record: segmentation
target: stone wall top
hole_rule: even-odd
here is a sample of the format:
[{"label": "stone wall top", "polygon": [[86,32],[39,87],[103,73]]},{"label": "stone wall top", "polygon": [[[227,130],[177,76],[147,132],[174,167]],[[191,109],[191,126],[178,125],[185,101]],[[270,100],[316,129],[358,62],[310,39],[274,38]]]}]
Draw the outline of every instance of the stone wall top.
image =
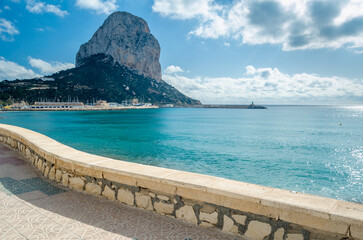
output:
[{"label": "stone wall top", "polygon": [[54,164],[57,168],[98,178],[102,178],[128,185],[151,189],[155,192],[167,195],[177,195],[185,198],[208,203],[241,211],[260,215],[275,219],[284,221],[325,232],[351,236],[353,230],[359,239],[363,238],[363,205],[344,201],[268,187],[211,176],[151,166],[117,160],[90,154],[71,148],[37,132],[15,126],[0,124],[0,135],[6,136],[23,143],[38,154]]}]

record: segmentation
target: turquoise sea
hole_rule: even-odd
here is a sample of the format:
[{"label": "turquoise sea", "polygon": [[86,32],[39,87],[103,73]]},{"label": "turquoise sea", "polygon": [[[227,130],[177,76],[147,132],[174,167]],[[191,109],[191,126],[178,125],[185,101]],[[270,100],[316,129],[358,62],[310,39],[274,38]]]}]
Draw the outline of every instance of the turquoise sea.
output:
[{"label": "turquoise sea", "polygon": [[0,112],[0,122],[20,126],[39,132],[77,149],[91,153],[139,163],[217,176],[252,183],[313,194],[355,202],[363,203],[363,106],[269,106],[267,110],[178,108],[97,112]]}]

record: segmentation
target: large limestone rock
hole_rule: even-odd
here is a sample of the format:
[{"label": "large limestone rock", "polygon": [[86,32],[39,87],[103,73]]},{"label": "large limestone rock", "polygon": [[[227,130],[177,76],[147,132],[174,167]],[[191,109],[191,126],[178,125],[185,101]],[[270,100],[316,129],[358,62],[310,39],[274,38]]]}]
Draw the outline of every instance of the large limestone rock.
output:
[{"label": "large limestone rock", "polygon": [[200,212],[200,220],[205,221],[212,224],[217,224],[218,220],[218,213],[216,212],[210,213]]},{"label": "large limestone rock", "polygon": [[85,187],[85,192],[96,195],[101,195],[101,190],[102,190],[100,185],[96,184],[97,183],[92,183],[88,182]]},{"label": "large limestone rock", "polygon": [[187,206],[187,205],[182,207],[176,211],[176,217],[182,219],[183,219],[192,223],[197,224],[198,222],[196,217],[195,212],[192,206]]},{"label": "large limestone rock", "polygon": [[114,61],[126,66],[145,76],[161,81],[161,67],[159,62],[160,52],[160,46],[157,40],[150,32],[147,22],[141,18],[126,12],[114,12],[107,18],[103,24],[95,33],[91,39],[80,47],[76,57],[76,67],[83,65],[85,59],[93,55],[102,53],[113,57]]},{"label": "large limestone rock", "polygon": [[238,228],[235,224],[234,226],[234,221],[230,218],[228,216],[224,215],[223,220],[223,226],[222,231],[236,233],[237,235],[238,231]]},{"label": "large limestone rock", "polygon": [[154,207],[157,213],[164,214],[162,215],[168,214],[172,214],[172,213],[174,209],[174,205],[172,204],[164,203],[160,201],[161,202],[156,202],[154,203]]},{"label": "large limestone rock", "polygon": [[251,221],[248,226],[248,228],[245,234],[246,237],[252,240],[261,240],[265,238],[266,236],[270,235],[272,229],[270,225],[269,224],[257,221]]},{"label": "large limestone rock", "polygon": [[83,191],[84,184],[84,180],[78,177],[71,177],[73,178],[69,178],[69,187],[74,189],[78,191]]},{"label": "large limestone rock", "polygon": [[126,205],[133,206],[134,204],[134,196],[132,192],[130,190],[121,188],[118,190],[117,199],[123,203],[128,204]]}]

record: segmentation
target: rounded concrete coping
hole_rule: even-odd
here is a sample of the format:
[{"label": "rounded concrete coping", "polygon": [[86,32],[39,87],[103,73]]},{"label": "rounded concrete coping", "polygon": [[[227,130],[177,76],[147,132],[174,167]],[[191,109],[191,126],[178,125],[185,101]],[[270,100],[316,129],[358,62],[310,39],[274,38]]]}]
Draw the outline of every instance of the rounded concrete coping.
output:
[{"label": "rounded concrete coping", "polygon": [[26,129],[10,125],[0,124],[0,135],[6,136],[23,143],[38,154],[54,164],[58,168],[94,177],[99,177],[129,185],[142,187],[151,189],[159,193],[178,195],[189,199],[201,201],[229,208],[277,219],[326,232],[347,235],[353,230],[363,235],[363,205],[355,203],[295,192],[216,177],[170,169],[145,165],[108,158],[90,154],[69,147],[39,133]]}]

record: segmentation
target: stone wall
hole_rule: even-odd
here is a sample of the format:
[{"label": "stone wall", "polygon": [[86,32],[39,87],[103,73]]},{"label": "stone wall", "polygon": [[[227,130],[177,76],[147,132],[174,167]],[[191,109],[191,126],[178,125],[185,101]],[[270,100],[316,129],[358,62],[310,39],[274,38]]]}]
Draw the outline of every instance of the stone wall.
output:
[{"label": "stone wall", "polygon": [[125,204],[190,222],[206,228],[217,228],[223,231],[241,235],[251,239],[297,240],[318,239],[363,239],[363,205],[315,196],[266,187],[209,176],[155,167],[115,160],[85,153],[66,146],[38,133],[22,128],[0,124],[0,140],[23,154],[27,160],[47,178],[77,191],[102,197]]}]

